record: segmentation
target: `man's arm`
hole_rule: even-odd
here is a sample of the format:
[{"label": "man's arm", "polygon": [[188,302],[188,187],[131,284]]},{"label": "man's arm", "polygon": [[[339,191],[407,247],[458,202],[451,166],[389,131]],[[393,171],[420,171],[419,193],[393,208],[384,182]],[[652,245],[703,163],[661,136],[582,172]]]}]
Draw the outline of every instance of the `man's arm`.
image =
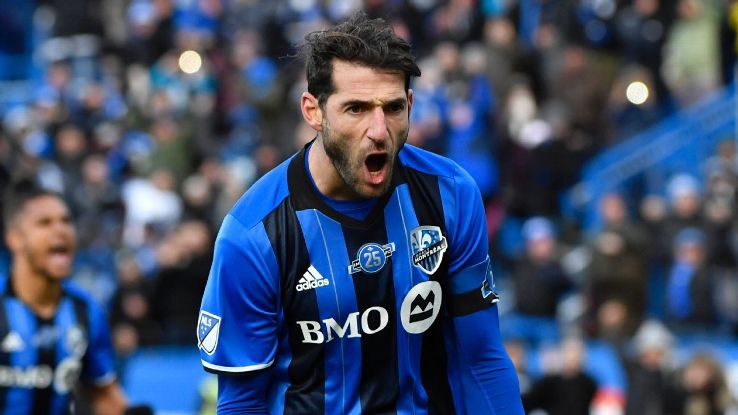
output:
[{"label": "man's arm", "polygon": [[113,381],[103,386],[93,386],[88,389],[90,404],[95,415],[119,415],[124,414],[127,404],[124,394],[117,381]]},{"label": "man's arm", "polygon": [[488,253],[488,239],[484,208],[479,191],[473,179],[465,172],[459,168],[453,180],[443,179],[441,184],[453,198],[445,198],[444,203],[444,212],[450,240],[451,258],[449,265],[449,279],[446,286],[448,296],[447,308],[451,318],[453,341],[455,346],[463,390],[463,402],[468,411],[477,414],[524,414],[515,370],[504,348],[500,333],[497,305],[498,298],[494,290],[494,283]]},{"label": "man's arm", "polygon": [[267,390],[277,347],[278,299],[279,270],[265,229],[261,223],[248,229],[234,217],[228,216],[224,221],[214,247],[214,258],[206,288],[203,297],[197,331],[201,360],[205,370],[218,375],[218,413],[265,413],[267,404]]},{"label": "man's arm", "polygon": [[[514,367],[506,352],[500,335],[497,306],[492,306],[485,309],[463,316],[453,317],[453,323],[459,357],[466,369],[463,373],[464,391],[464,399],[468,409],[475,409],[477,413],[506,414],[523,414],[518,381]],[[482,408],[489,408],[487,412],[482,411]]]},{"label": "man's arm", "polygon": [[222,415],[237,414],[267,414],[266,396],[270,378],[270,368],[253,374],[237,376],[227,375],[218,375],[218,393],[219,397],[217,409],[217,413]]}]

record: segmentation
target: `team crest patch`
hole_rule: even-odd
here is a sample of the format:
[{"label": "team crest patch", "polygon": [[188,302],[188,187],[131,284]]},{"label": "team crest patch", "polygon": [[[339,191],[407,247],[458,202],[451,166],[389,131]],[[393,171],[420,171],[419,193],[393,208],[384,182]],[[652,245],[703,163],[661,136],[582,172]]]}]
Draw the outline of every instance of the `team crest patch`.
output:
[{"label": "team crest patch", "polygon": [[372,274],[380,271],[384,266],[389,258],[395,250],[395,244],[394,242],[383,245],[372,243],[364,244],[357,252],[357,257],[351,263],[348,268],[349,274],[354,274],[361,271]]},{"label": "team crest patch", "polygon": [[440,266],[444,254],[448,247],[447,239],[443,235],[439,227],[435,226],[419,226],[411,231],[410,236],[410,243],[412,251],[412,261],[413,265],[419,268],[428,275],[434,274]]},{"label": "team crest patch", "polygon": [[212,355],[216,349],[218,341],[221,317],[215,315],[203,310],[201,310],[198,320],[197,336],[198,338],[198,347],[204,351],[209,355]]}]

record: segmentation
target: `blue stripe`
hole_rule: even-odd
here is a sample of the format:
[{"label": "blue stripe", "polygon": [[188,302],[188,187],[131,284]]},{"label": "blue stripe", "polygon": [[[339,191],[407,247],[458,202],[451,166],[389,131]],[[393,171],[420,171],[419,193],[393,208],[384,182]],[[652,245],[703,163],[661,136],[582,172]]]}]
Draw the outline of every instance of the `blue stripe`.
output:
[{"label": "blue stripe", "polygon": [[[321,320],[333,318],[342,327],[350,314],[358,311],[352,277],[348,272],[349,259],[341,226],[338,222],[324,216],[314,209],[296,212],[304,235],[314,235],[318,237],[305,238],[312,265],[323,277],[330,279],[330,285],[315,288],[319,312]],[[325,343],[325,413],[361,413],[361,402],[358,394],[360,382],[361,366],[361,337],[334,337],[332,341]],[[342,391],[334,395],[327,391]],[[360,319],[356,330],[360,330]],[[328,333],[324,331],[326,342]]]},{"label": "blue stripe", "polygon": [[[59,338],[57,342],[56,359],[56,367],[66,357],[72,355],[72,350],[68,349],[67,334],[69,329],[77,324],[76,317],[72,300],[68,297],[64,297],[58,308],[55,318],[55,326],[59,331]],[[60,395],[54,391],[52,397],[51,405],[52,413],[61,414],[66,406],[69,402],[69,394],[64,395]]]},{"label": "blue stripe", "polygon": [[478,264],[462,270],[458,271],[449,282],[450,294],[455,295],[468,292],[474,289],[478,289],[481,287],[486,275],[487,268],[489,261],[489,256],[486,260]]},{"label": "blue stripe", "polygon": [[[23,349],[17,352],[11,353],[10,363],[11,367],[25,369],[31,366],[35,366],[37,362],[37,350],[32,343],[37,326],[35,317],[27,307],[16,298],[11,298],[6,301],[6,308],[9,321],[9,329],[19,334],[25,344]],[[32,400],[34,391],[34,388],[9,388],[6,397],[6,413],[23,413],[17,408],[26,408],[29,412],[33,404]]]},{"label": "blue stripe", "polygon": [[428,398],[421,384],[420,355],[417,351],[421,350],[422,335],[411,335],[403,328],[401,314],[402,304],[405,294],[416,284],[426,280],[421,271],[411,264],[412,252],[409,242],[410,232],[419,225],[415,214],[407,184],[397,187],[395,193],[384,208],[385,222],[388,241],[395,243],[396,253],[392,258],[392,264],[396,306],[398,369],[400,388],[399,398],[397,404],[397,413],[425,414]]}]

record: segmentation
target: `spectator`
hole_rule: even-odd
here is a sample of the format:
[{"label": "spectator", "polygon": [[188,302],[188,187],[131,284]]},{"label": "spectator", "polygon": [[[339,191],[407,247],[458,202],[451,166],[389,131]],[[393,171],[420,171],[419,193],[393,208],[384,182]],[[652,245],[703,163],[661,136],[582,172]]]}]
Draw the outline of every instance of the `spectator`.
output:
[{"label": "spectator", "polygon": [[677,18],[667,36],[664,48],[663,72],[665,81],[676,98],[683,107],[690,105],[714,91],[720,83],[720,61],[718,48],[704,47],[704,45],[718,45],[718,16],[713,7],[714,2],[701,0],[678,0],[677,5]]},{"label": "spectator", "polygon": [[559,337],[559,325],[557,319],[557,310],[560,301],[573,285],[561,266],[559,258],[560,253],[552,222],[544,217],[532,217],[523,224],[522,233],[526,250],[512,263],[512,284],[514,291],[514,308],[501,323],[501,329],[504,336],[518,338],[536,346],[558,341]]},{"label": "spectator", "polygon": [[724,371],[714,356],[704,353],[697,353],[687,362],[680,375],[676,393],[668,398],[673,407],[673,411],[667,411],[666,413],[696,415],[708,415],[729,413],[738,409],[735,400],[731,395],[727,387]]},{"label": "spectator", "polygon": [[534,382],[527,394],[523,395],[523,401],[526,412],[536,409],[544,409],[548,415],[586,415],[590,413],[590,407],[597,391],[597,382],[584,371],[582,364],[584,359],[585,347],[584,343],[578,339],[570,338],[563,341],[559,350],[561,366],[556,373],[547,374]]},{"label": "spectator", "polygon": [[[559,254],[556,237],[552,222],[543,217],[533,217],[524,223],[522,231],[525,242],[525,253],[514,265],[513,276],[516,310],[523,315],[548,318],[553,321],[556,317],[556,308],[562,297],[573,285],[564,271],[558,259]],[[533,290],[529,288],[537,287]]]},{"label": "spectator", "polygon": [[679,328],[704,330],[714,328],[718,322],[714,307],[714,293],[716,276],[712,267],[707,261],[707,241],[703,232],[694,228],[685,228],[678,233],[674,242],[674,259],[667,279],[667,313],[669,320]]},{"label": "spectator", "polygon": [[639,324],[645,310],[647,281],[648,282],[647,264],[645,254],[645,235],[627,219],[627,211],[621,196],[612,193],[604,196],[600,202],[600,213],[603,218],[604,228],[596,234],[588,244],[591,254],[591,261],[586,271],[585,291],[588,304],[589,325],[588,330],[592,333],[597,333],[604,327],[598,327],[598,323],[609,322],[608,328],[620,327],[628,336],[632,335]]},{"label": "spectator", "polygon": [[663,324],[654,320],[648,320],[641,325],[633,338],[633,355],[624,356],[628,380],[626,415],[661,415],[669,413],[667,409],[671,407],[670,399],[674,396],[673,357],[673,349],[675,338]]},{"label": "spectator", "polygon": [[187,221],[177,226],[158,246],[159,273],[154,279],[151,295],[152,301],[152,316],[161,328],[164,342],[168,344],[190,344],[192,336],[192,324],[196,319],[212,259],[212,243],[209,229],[202,221]]},{"label": "spectator", "polygon": [[[700,183],[693,175],[685,173],[680,173],[673,176],[669,181],[667,185],[667,192],[669,204],[669,211],[663,222],[660,232],[661,238],[660,244],[664,252],[673,252],[672,249],[676,235],[683,229],[690,227],[706,232],[707,226],[703,214],[703,190]],[[707,239],[704,241],[711,246],[713,241]],[[710,234],[704,234],[705,238],[709,238]]]}]

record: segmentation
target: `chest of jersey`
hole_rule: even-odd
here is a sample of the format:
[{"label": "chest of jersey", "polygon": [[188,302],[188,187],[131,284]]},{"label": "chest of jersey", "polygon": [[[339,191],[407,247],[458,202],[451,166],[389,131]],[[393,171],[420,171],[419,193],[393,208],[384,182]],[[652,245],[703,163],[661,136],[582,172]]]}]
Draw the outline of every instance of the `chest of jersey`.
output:
[{"label": "chest of jersey", "polygon": [[299,211],[295,214],[301,238],[297,238],[294,262],[294,272],[283,274],[282,289],[284,321],[303,343],[324,343],[339,338],[358,339],[365,336],[374,336],[379,339],[399,328],[406,334],[422,334],[433,324],[442,309],[445,278],[444,256],[448,248],[448,241],[439,225],[421,224],[408,193],[400,188],[384,207],[384,214],[368,226],[363,227],[347,225],[314,209]]},{"label": "chest of jersey", "polygon": [[0,389],[42,390],[49,389],[60,395],[68,394],[77,382],[82,366],[82,360],[88,348],[87,328],[77,320],[71,301],[63,300],[54,319],[45,320],[38,317],[16,298],[10,297],[4,300],[5,324],[0,333]]}]

